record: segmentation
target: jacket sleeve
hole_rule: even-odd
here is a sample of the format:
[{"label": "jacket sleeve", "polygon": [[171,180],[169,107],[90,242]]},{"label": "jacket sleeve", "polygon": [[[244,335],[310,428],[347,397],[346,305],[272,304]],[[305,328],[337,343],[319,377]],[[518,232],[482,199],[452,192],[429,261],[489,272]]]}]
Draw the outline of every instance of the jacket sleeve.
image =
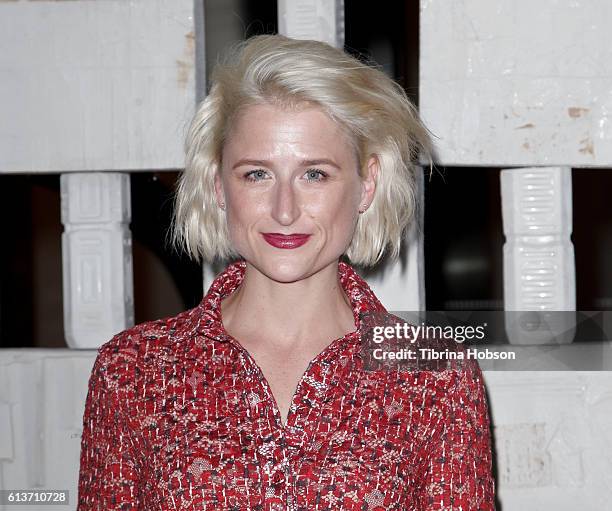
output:
[{"label": "jacket sleeve", "polygon": [[102,346],[95,361],[90,378],[83,419],[83,431],[81,445],[77,511],[99,510],[103,511],[120,510],[125,511],[139,509],[138,472],[133,455],[133,448],[130,435],[120,411],[121,398],[117,390],[117,379],[109,375],[107,360],[109,351]]},{"label": "jacket sleeve", "polygon": [[424,511],[444,510],[449,511],[495,511],[494,481],[492,474],[492,459],[490,429],[490,423],[482,374],[479,365],[475,362],[458,371],[456,385],[452,386],[442,411],[445,415],[440,437],[436,440],[428,451],[424,467],[423,482],[419,496],[420,508]]}]

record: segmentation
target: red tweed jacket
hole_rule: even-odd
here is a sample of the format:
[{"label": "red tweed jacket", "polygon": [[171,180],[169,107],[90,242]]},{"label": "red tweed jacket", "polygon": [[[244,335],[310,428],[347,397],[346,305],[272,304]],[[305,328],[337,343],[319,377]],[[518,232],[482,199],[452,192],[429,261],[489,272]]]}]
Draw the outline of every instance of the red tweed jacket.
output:
[{"label": "red tweed jacket", "polygon": [[[220,302],[240,285],[247,263],[240,261],[229,265],[214,281],[199,306],[172,318],[141,324],[119,334],[100,348],[90,378],[84,415],[79,481],[78,510],[117,510],[309,510],[436,510],[489,511],[494,509],[494,484],[491,472],[491,450],[488,413],[481,371],[475,361],[460,370],[395,372],[365,370],[359,349],[361,340],[358,330],[334,341],[311,362],[298,385],[284,427],[268,383],[250,354],[224,330],[220,315]],[[386,311],[364,280],[347,263],[339,262],[339,279],[351,302],[357,327],[362,312]]]}]

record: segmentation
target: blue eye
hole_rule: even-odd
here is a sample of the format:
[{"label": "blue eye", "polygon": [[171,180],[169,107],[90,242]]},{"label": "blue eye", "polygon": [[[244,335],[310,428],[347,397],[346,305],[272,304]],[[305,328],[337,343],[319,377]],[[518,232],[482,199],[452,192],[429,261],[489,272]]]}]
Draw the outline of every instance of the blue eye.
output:
[{"label": "blue eye", "polygon": [[328,175],[324,172],[317,169],[309,169],[306,173],[306,175],[319,175],[322,177],[319,179],[309,179],[309,181],[322,181],[326,179]]},{"label": "blue eye", "polygon": [[[255,170],[248,172],[244,175],[245,179],[246,179],[250,181],[260,181],[261,179],[256,178],[259,177],[265,176],[265,171],[260,169],[257,170]],[[255,175],[258,177],[251,177]]]}]

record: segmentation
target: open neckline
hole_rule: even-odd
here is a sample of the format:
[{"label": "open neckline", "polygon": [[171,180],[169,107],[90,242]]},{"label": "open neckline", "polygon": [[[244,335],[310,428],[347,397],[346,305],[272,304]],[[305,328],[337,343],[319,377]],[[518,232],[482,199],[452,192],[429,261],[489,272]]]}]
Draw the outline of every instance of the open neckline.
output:
[{"label": "open neckline", "polygon": [[311,360],[299,379],[289,403],[288,413],[284,424],[279,405],[268,380],[260,366],[250,352],[235,338],[222,327],[224,334],[230,342],[238,348],[242,352],[256,372],[259,379],[266,393],[273,404],[273,413],[276,419],[277,424],[282,431],[286,431],[290,424],[291,418],[295,415],[292,412],[296,398],[299,396],[302,384],[306,379],[313,365],[328,357],[329,353],[341,346],[342,341],[347,340],[351,337],[358,335],[358,328],[354,331],[333,340]]},{"label": "open neckline", "polygon": [[218,304],[217,313],[219,328],[225,338],[242,351],[256,372],[263,386],[266,393],[273,404],[273,410],[279,429],[285,432],[293,415],[292,411],[295,400],[299,394],[303,381],[305,380],[313,365],[328,356],[328,352],[336,349],[345,341],[354,336],[358,336],[361,325],[361,320],[359,314],[355,315],[355,310],[353,302],[340,281],[340,283],[343,291],[349,300],[353,314],[354,330],[332,340],[313,358],[310,361],[299,379],[295,389],[289,402],[288,413],[284,423],[278,402],[268,379],[250,351],[235,337],[228,332],[223,322],[222,303],[238,290],[240,283],[227,294],[221,297]]}]

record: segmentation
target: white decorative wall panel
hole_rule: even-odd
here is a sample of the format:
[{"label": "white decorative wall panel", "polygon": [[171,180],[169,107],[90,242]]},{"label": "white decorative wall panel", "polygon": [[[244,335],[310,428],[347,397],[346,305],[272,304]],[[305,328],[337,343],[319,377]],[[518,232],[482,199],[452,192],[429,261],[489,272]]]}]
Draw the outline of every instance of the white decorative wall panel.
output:
[{"label": "white decorative wall panel", "polygon": [[524,510],[529,511],[549,510],[564,511],[609,509],[612,495],[612,378],[612,370],[595,372],[485,372],[494,429],[499,499],[504,511]]},{"label": "white decorative wall panel", "polygon": [[344,44],[344,34],[345,30],[344,19],[344,0],[279,0],[277,5],[279,33],[298,39],[311,39],[323,41],[333,46],[342,48]]},{"label": "white decorative wall panel", "polygon": [[[46,490],[69,490],[70,505],[66,509],[76,509],[77,488],[83,415],[89,377],[96,354],[96,350],[40,349],[0,349],[0,489]],[[25,511],[43,508],[35,506],[20,505],[19,509]],[[15,508],[0,504],[1,511]]]},{"label": "white decorative wall panel", "polygon": [[0,172],[58,172],[88,170],[141,170],[182,168],[184,128],[195,108],[196,26],[194,19],[194,0],[81,0],[57,2],[44,1],[0,2],[0,158]]},{"label": "white decorative wall panel", "polygon": [[609,28],[612,21],[612,4],[607,0],[538,0],[491,1],[487,0],[421,0],[420,101],[420,111],[427,125],[439,138],[437,142],[439,162],[449,165],[529,166],[535,165],[612,166],[612,32]]},{"label": "white decorative wall panel", "polygon": [[128,174],[106,172],[108,173],[71,173],[61,175],[62,221],[65,230],[62,235],[63,273],[64,326],[68,346],[76,348],[91,348],[98,347],[117,333],[134,324],[132,254],[131,235],[129,224],[131,218],[130,179]]}]

